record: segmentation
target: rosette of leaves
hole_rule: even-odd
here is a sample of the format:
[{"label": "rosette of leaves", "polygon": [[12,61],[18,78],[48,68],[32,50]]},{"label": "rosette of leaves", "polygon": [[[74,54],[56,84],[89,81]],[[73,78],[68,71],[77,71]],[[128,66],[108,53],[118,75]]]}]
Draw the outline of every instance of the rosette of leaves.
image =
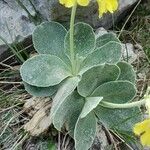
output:
[{"label": "rosette of leaves", "polygon": [[96,39],[92,28],[88,24],[80,23],[75,24],[74,29],[74,60],[71,60],[70,45],[70,31],[68,31],[60,24],[56,22],[45,22],[38,26],[33,33],[33,43],[38,55],[35,56],[27,60],[22,66],[20,70],[22,79],[26,89],[29,93],[35,96],[51,96],[53,100],[51,111],[51,118],[54,125],[57,130],[61,131],[62,127],[66,127],[70,135],[74,138],[76,150],[88,150],[91,146],[96,135],[97,124],[100,122],[109,129],[117,131],[128,132],[132,132],[132,125],[140,120],[140,112],[138,108],[126,109],[111,109],[103,107],[101,104],[105,102],[117,103],[121,104],[126,103],[132,100],[136,93],[135,80],[135,73],[131,65],[130,65],[125,62],[120,62],[121,58],[121,53],[122,47],[120,42],[114,34],[109,33],[99,37]]}]

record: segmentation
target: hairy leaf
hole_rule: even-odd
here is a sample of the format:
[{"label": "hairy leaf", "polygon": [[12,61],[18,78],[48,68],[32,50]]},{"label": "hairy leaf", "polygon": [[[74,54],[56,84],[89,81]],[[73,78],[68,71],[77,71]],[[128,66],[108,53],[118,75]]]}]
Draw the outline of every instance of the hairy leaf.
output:
[{"label": "hairy leaf", "polygon": [[112,33],[108,33],[106,34],[105,34],[101,36],[96,39],[96,48],[104,46],[106,44],[107,44],[112,41],[120,43],[119,39],[116,37],[117,36]]},{"label": "hairy leaf", "polygon": [[120,70],[118,66],[114,65],[103,65],[95,67],[94,67],[85,72],[82,76],[82,78],[80,82],[79,83],[78,88],[77,86],[79,94],[83,96],[84,97],[90,96],[95,89],[102,84],[106,82],[113,81],[117,79],[120,73]]},{"label": "hairy leaf", "polygon": [[74,129],[75,125],[76,122],[81,112],[84,105],[84,98],[79,95],[75,90],[74,92],[65,99],[60,106],[56,112],[53,118],[53,123],[56,129],[60,131],[62,127],[64,124],[65,123],[71,120],[72,124],[72,125],[71,129],[68,130],[70,130]]},{"label": "hairy leaf", "polygon": [[113,103],[121,103],[119,104],[125,103],[133,99],[136,93],[136,89],[134,85],[131,82],[127,81],[110,81],[112,82],[108,82],[104,84],[103,84],[96,89],[92,94],[91,96],[98,97],[96,96],[100,96],[103,97],[103,101],[105,101]]},{"label": "hairy leaf", "polygon": [[125,131],[132,132],[133,130],[133,128],[134,124],[135,124],[141,121],[141,113],[139,108],[120,109],[112,109],[103,107],[99,105],[95,110],[94,110],[99,119],[99,121],[103,123],[105,127],[119,131],[119,130],[121,131]]},{"label": "hairy leaf", "polygon": [[34,31],[33,34],[33,42],[34,46],[38,53],[43,54],[48,54],[55,55],[59,57],[64,60],[68,59],[67,58],[65,55],[64,50],[64,41],[67,31],[62,25],[56,22],[50,21],[52,22],[45,22],[38,26],[37,27]]},{"label": "hairy leaf", "polygon": [[136,80],[136,75],[134,70],[132,66],[129,64],[125,62],[120,62],[116,65],[120,68],[121,72],[121,73],[118,79],[119,80],[126,80],[131,82],[135,84]]},{"label": "hairy leaf", "polygon": [[[74,36],[74,47],[75,55],[81,57],[85,57],[94,50],[96,42],[95,35],[91,26],[85,23],[77,23],[76,25],[75,23],[74,29],[75,27]],[[69,31],[66,36],[65,41],[65,45],[66,53],[69,57],[70,55],[70,31]]]},{"label": "hairy leaf", "polygon": [[25,89],[26,91],[32,95],[38,97],[44,97],[51,96],[57,91],[58,87],[58,86],[43,87],[38,87],[30,85],[24,82],[23,85],[24,83]]},{"label": "hairy leaf", "polygon": [[91,68],[91,67],[107,63],[114,64],[115,64],[120,60],[121,56],[121,51],[122,47],[120,43],[114,42],[109,42],[109,43],[101,47],[96,49],[93,53],[89,54],[85,60],[83,62],[81,66],[81,72],[83,72]]},{"label": "hairy leaf", "polygon": [[79,118],[75,127],[74,140],[75,138],[75,146],[76,150],[88,150],[91,146],[93,142],[96,135],[96,126],[97,124],[95,115],[92,111],[91,113],[89,113],[86,117],[81,119],[82,118]]},{"label": "hairy leaf", "polygon": [[86,100],[86,101],[84,105],[83,109],[81,113],[80,118],[83,118],[87,116],[92,110],[96,108],[103,98],[104,97],[89,97],[85,98]]},{"label": "hairy leaf", "polygon": [[55,114],[59,108],[70,94],[72,94],[73,90],[74,91],[78,84],[80,80],[78,77],[71,77],[73,78],[69,78],[65,81],[64,82],[63,84],[62,82],[62,87],[61,85],[57,92],[54,98],[53,97],[53,101],[51,111],[51,115],[52,121]]},{"label": "hairy leaf", "polygon": [[59,58],[53,55],[50,55],[42,54],[33,57],[29,59],[22,65],[20,70],[23,81],[31,85],[39,87],[46,87],[53,86],[58,84],[66,78],[71,75],[69,70],[65,63]]}]

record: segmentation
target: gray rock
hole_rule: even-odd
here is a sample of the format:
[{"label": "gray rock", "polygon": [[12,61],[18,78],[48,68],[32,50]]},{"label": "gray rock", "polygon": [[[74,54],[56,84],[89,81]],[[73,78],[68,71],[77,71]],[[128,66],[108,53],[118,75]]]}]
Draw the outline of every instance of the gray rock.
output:
[{"label": "gray rock", "polygon": [[96,136],[96,137],[90,150],[106,150],[106,147],[109,146],[108,140],[106,135],[104,131],[105,130],[103,130],[101,125],[98,125]]},{"label": "gray rock", "polygon": [[[11,43],[17,40],[17,41],[21,41],[22,40],[29,35],[31,35],[33,30],[35,27],[35,25],[31,22],[30,21],[26,12],[21,9],[23,8],[18,7],[18,4],[13,0],[11,1],[7,0],[7,3],[2,0],[1,2],[0,0],[0,36],[1,36],[9,43]],[[3,43],[0,39],[0,44],[1,46],[4,42]]]},{"label": "gray rock", "polygon": [[101,36],[108,33],[108,31],[102,27],[99,28],[95,31],[96,39]]},{"label": "gray rock", "polygon": [[124,60],[130,63],[130,64],[134,62],[137,58],[138,57],[136,53],[135,54],[135,49],[134,45],[130,43],[125,43],[127,44],[122,44],[122,52],[123,60]]},{"label": "gray rock", "polygon": [[[31,35],[35,27],[40,21],[49,20],[55,20],[65,24],[66,23],[68,24],[71,9],[68,9],[58,3],[58,1],[54,0],[20,0],[23,4],[28,11],[28,12],[23,9],[22,8],[17,2],[18,0],[0,0],[0,36],[1,36],[9,43],[13,43],[14,41],[18,41],[18,42],[22,41]],[[86,7],[78,7],[77,16],[77,21],[83,21],[88,23],[92,25],[95,29],[101,26],[102,26],[106,29],[110,28],[113,24],[113,21],[117,21],[121,19],[122,19],[122,14],[124,15],[127,11],[134,3],[138,1],[139,0],[120,0],[120,5],[119,10],[114,13],[113,16],[111,14],[107,14],[102,17],[104,18],[98,18],[98,8],[97,3],[95,3],[96,0],[95,1],[91,1],[90,6]],[[1,46],[6,44],[1,40],[0,41],[0,51],[6,51]],[[32,19],[31,16],[32,15],[36,20],[33,21],[33,17]],[[30,1],[32,2],[35,7],[31,5]]]}]

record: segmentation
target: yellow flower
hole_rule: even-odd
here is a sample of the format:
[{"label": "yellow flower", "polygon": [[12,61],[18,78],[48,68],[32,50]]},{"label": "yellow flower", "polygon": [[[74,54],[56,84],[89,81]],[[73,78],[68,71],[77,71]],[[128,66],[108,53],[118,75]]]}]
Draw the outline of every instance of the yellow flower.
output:
[{"label": "yellow flower", "polygon": [[118,6],[118,0],[97,0],[99,7],[99,17],[102,17],[103,14],[108,12],[108,10],[111,14],[112,13],[116,10],[117,10]]},{"label": "yellow flower", "polygon": [[140,139],[143,146],[150,146],[150,119],[146,119],[148,120],[144,120],[143,122],[135,124],[134,129],[133,130],[136,135],[140,136]]},{"label": "yellow flower", "polygon": [[[97,0],[99,7],[99,17],[102,17],[103,14],[108,12],[108,10],[111,14],[112,13],[116,10],[117,10],[118,6],[118,0]],[[90,2],[90,0],[59,0],[60,3],[66,7],[70,8],[74,6],[76,3],[81,6],[87,6]]]},{"label": "yellow flower", "polygon": [[77,1],[77,5],[78,4],[81,6],[87,6],[89,4],[89,0],[59,0],[59,1],[62,5],[66,5],[64,6],[69,8],[74,6]]}]

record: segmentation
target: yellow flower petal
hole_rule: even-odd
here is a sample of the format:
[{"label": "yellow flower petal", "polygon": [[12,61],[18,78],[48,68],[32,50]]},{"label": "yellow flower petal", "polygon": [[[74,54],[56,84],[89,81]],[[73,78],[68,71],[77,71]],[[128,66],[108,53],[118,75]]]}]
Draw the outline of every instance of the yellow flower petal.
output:
[{"label": "yellow flower petal", "polygon": [[145,120],[145,121],[135,124],[134,128],[133,129],[134,133],[139,136],[143,133],[145,132],[145,128],[147,124],[148,121],[149,123],[149,120]]},{"label": "yellow flower petal", "polygon": [[150,131],[149,133],[147,132],[143,134],[140,139],[142,144],[142,145],[146,146],[150,146]]},{"label": "yellow flower petal", "polygon": [[107,6],[106,6],[108,11],[111,13],[115,12],[113,10],[113,6],[111,4],[107,4]]},{"label": "yellow flower petal", "polygon": [[113,4],[113,9],[114,11],[118,9],[119,5],[117,0],[115,0]]},{"label": "yellow flower petal", "polygon": [[116,9],[117,11],[118,5],[118,1],[116,0],[97,0],[99,7],[99,15],[100,17],[105,13],[109,11],[111,13],[113,13]]},{"label": "yellow flower petal", "polygon": [[89,0],[77,0],[77,3],[82,6],[87,6],[89,4]]},{"label": "yellow flower petal", "polygon": [[148,120],[144,120],[143,122],[135,124],[134,128],[133,129],[134,133],[139,136],[140,136],[140,138],[142,145],[146,146],[150,146],[150,119],[146,119]]},{"label": "yellow flower petal", "polygon": [[65,7],[69,7],[67,8],[73,7],[76,1],[77,0],[59,0],[60,4],[65,5]]},{"label": "yellow flower petal", "polygon": [[116,10],[117,10],[118,6],[118,1],[116,0],[107,0],[108,10],[108,11],[112,13]]},{"label": "yellow flower petal", "polygon": [[102,17],[103,13],[106,13],[107,11],[106,7],[105,6],[105,2],[104,4],[102,0],[98,0],[99,12],[99,17]]},{"label": "yellow flower petal", "polygon": [[69,8],[74,6],[76,2],[80,5],[83,6],[87,6],[89,4],[90,0],[59,0],[60,4],[64,5],[64,6]]}]

